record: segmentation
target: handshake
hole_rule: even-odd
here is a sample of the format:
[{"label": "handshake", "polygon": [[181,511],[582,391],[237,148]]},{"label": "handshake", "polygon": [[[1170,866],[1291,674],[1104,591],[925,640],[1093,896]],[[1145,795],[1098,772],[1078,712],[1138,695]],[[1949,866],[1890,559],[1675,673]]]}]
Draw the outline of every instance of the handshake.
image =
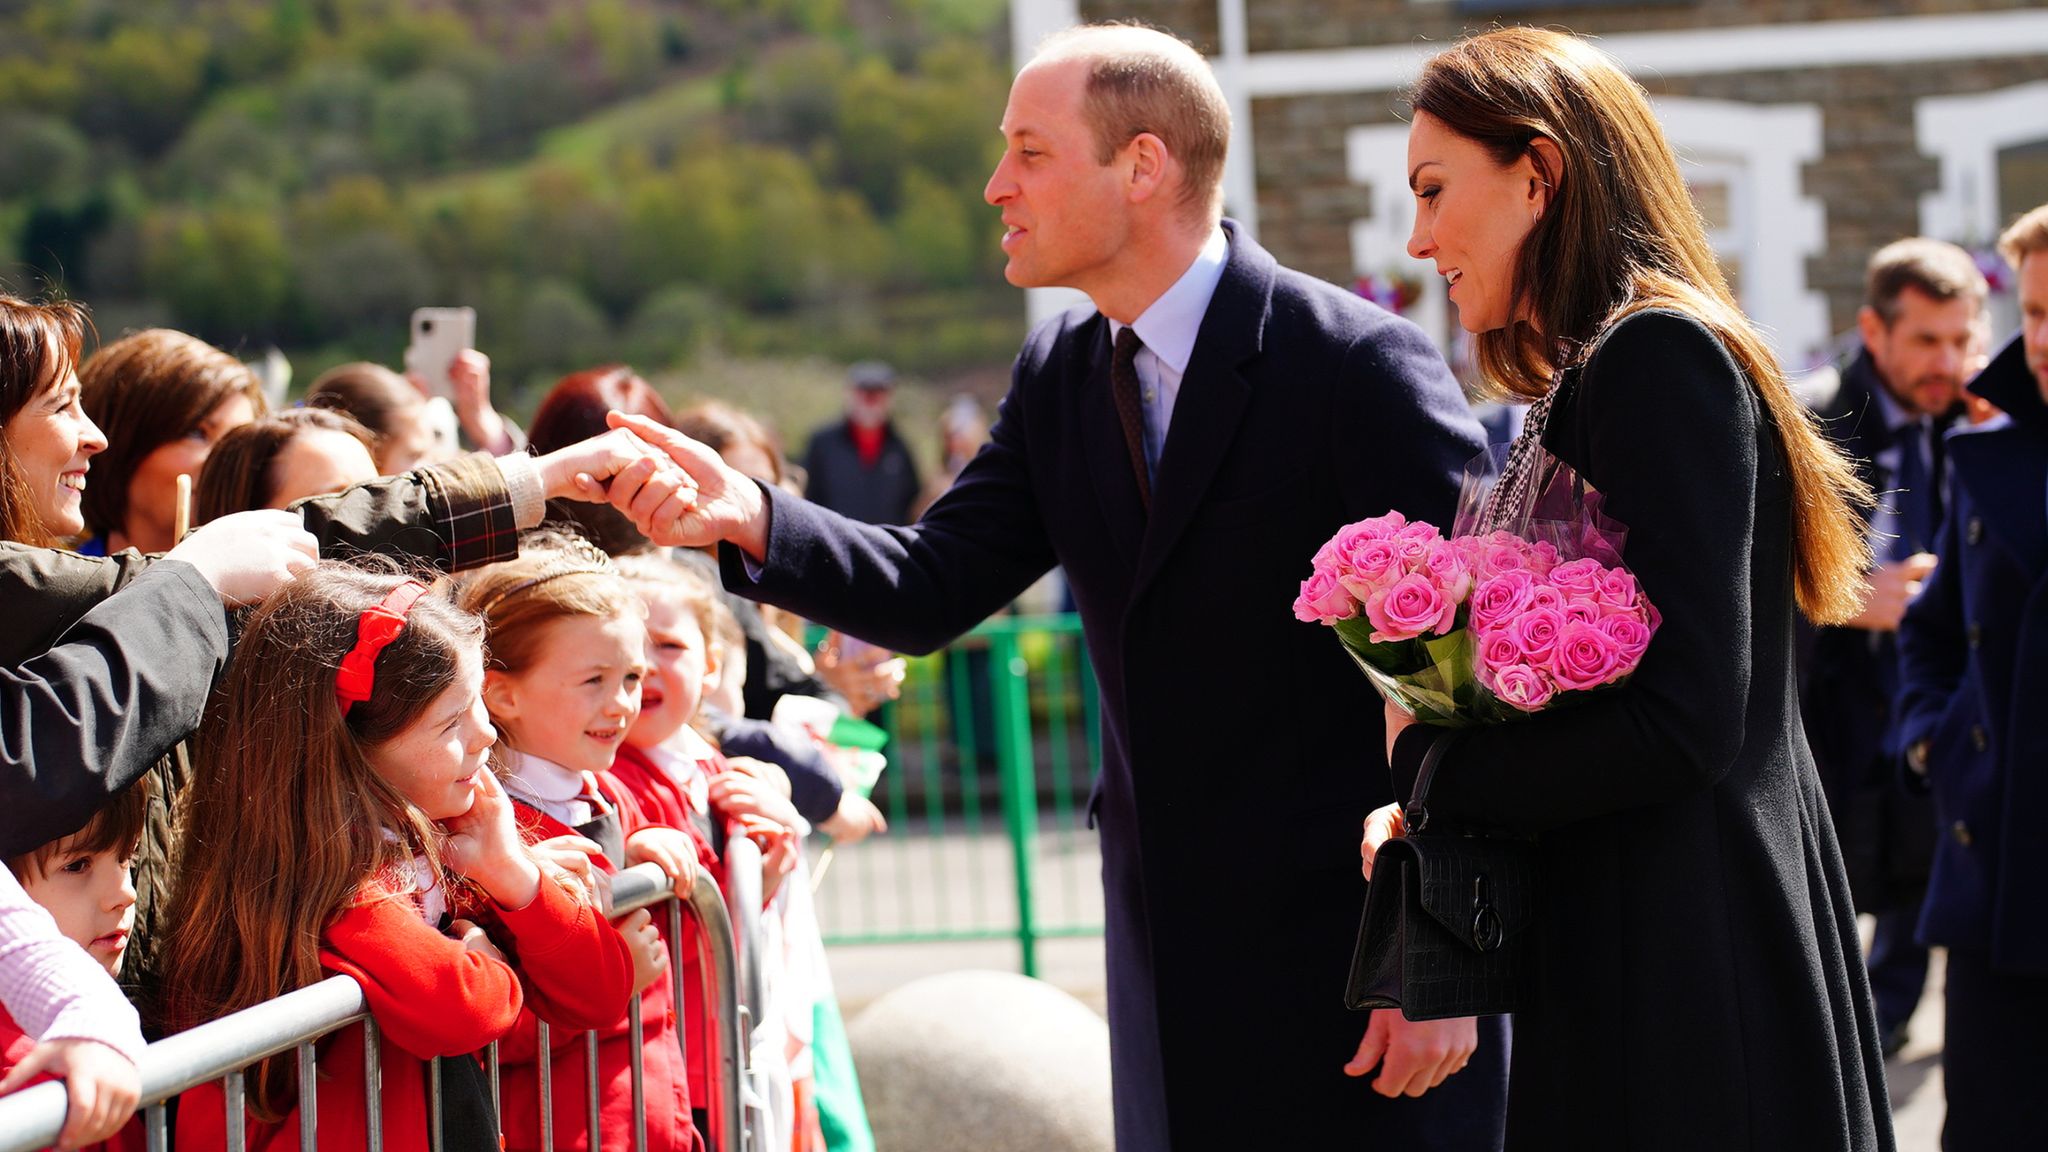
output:
[{"label": "handshake", "polygon": [[[573,499],[613,505],[656,545],[701,547],[729,538],[759,559],[765,553],[765,499],[756,483],[725,465],[714,451],[656,422],[613,412],[610,431],[532,460],[545,499]],[[253,603],[318,562],[318,543],[295,511],[259,510],[220,517],[186,535],[165,557],[192,564],[230,607]]]}]

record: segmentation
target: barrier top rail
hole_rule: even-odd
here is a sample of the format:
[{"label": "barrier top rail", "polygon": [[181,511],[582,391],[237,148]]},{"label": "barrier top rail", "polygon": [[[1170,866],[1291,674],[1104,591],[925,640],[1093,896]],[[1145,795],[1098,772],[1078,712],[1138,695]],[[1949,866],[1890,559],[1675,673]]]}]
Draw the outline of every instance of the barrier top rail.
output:
[{"label": "barrier top rail", "polygon": [[[142,1092],[138,1110],[156,1106],[183,1092],[367,1018],[362,988],[353,978],[339,975],[148,1045],[139,1064]],[[720,1007],[711,1023],[717,1058],[714,1099],[707,1101],[719,1152],[743,1152],[740,1058],[743,1052],[738,1007],[735,939],[721,893],[712,878],[700,874],[686,900],[701,928],[700,943],[706,1000]],[[62,1082],[48,1082],[0,1098],[0,1152],[32,1152],[53,1145],[63,1125],[68,1097]],[[666,877],[652,864],[622,871],[613,878],[613,913],[617,915],[662,902],[674,895]],[[671,956],[672,966],[679,968],[681,958]]]}]

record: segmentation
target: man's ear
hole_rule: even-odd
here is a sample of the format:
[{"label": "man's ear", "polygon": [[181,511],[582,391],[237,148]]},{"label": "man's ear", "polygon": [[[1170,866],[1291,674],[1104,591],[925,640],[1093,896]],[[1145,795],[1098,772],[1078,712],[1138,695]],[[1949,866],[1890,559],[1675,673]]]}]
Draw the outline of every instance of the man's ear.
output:
[{"label": "man's ear", "polygon": [[1860,338],[1865,350],[1881,345],[1889,331],[1883,319],[1873,307],[1865,305],[1858,310],[1857,323]]},{"label": "man's ear", "polygon": [[1565,173],[1562,153],[1556,142],[1547,137],[1538,135],[1529,144],[1529,156],[1532,171],[1528,191],[1531,208],[1539,214],[1547,209],[1561,188]]},{"label": "man's ear", "polygon": [[1163,140],[1153,133],[1143,132],[1134,137],[1124,148],[1124,161],[1129,167],[1129,196],[1133,203],[1143,203],[1165,192],[1177,166]]}]

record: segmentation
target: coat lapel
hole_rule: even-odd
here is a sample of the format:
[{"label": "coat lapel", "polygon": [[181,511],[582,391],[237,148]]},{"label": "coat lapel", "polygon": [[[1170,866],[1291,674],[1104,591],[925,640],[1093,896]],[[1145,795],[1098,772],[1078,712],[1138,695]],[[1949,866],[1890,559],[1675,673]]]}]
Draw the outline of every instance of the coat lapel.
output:
[{"label": "coat lapel", "polygon": [[1141,595],[1195,515],[1216,472],[1228,452],[1251,394],[1251,384],[1238,369],[1260,351],[1276,270],[1273,258],[1238,230],[1234,222],[1226,221],[1230,244],[1230,256],[1202,322],[1182,383],[1156,472],[1152,506],[1139,554],[1133,597]]},{"label": "coat lapel", "polygon": [[1085,459],[1113,544],[1126,565],[1134,568],[1138,565],[1140,541],[1146,529],[1146,516],[1115,407],[1110,377],[1111,357],[1108,321],[1098,314],[1086,323],[1093,331],[1085,331],[1076,342],[1079,350],[1073,370],[1082,379],[1080,409]]},{"label": "coat lapel", "polygon": [[2009,423],[2002,427],[1957,433],[1947,440],[1950,464],[1957,484],[1977,496],[1972,508],[1983,517],[1992,537],[2009,549],[2029,571],[2039,571],[2048,561],[2048,452],[2044,452],[2040,437],[2030,429]]}]

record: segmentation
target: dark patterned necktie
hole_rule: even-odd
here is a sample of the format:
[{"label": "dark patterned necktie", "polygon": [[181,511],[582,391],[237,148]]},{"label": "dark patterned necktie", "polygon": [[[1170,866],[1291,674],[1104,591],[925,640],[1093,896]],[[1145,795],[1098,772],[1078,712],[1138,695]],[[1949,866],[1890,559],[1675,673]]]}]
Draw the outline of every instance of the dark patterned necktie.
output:
[{"label": "dark patterned necktie", "polygon": [[1111,376],[1113,397],[1142,502],[1148,513],[1150,502],[1150,482],[1145,450],[1145,427],[1139,379],[1135,369],[1135,357],[1144,344],[1131,326],[1124,326],[1115,339]]}]

